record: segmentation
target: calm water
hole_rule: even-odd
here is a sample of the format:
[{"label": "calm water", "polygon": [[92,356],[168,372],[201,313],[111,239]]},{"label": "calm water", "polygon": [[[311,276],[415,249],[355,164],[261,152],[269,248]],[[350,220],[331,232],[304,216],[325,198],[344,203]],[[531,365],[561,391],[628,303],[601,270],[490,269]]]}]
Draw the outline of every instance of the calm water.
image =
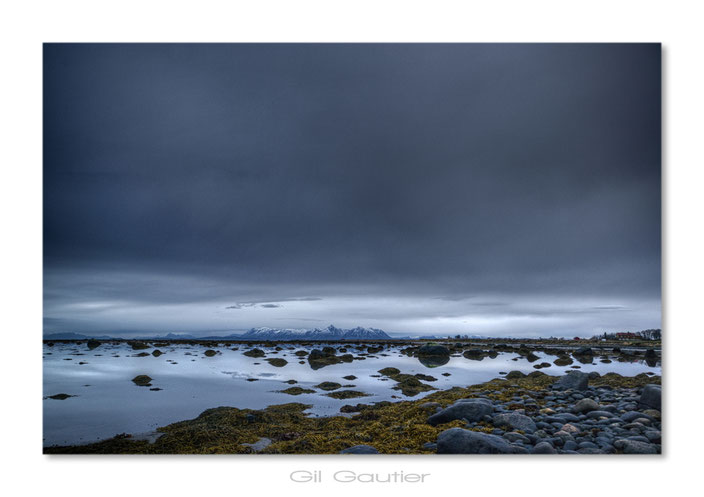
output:
[{"label": "calm water", "polygon": [[[430,385],[442,389],[485,382],[511,370],[534,372],[533,365],[544,361],[552,363],[555,358],[538,352],[541,360],[531,363],[513,353],[503,353],[494,359],[475,361],[459,356],[440,366],[428,367],[415,358],[401,354],[398,348],[391,348],[363,360],[327,366],[315,371],[294,354],[295,350],[310,350],[315,347],[292,347],[284,343],[280,352],[260,347],[267,352],[267,358],[281,357],[289,361],[285,367],[274,367],[263,359],[244,356],[244,346],[235,351],[223,346],[217,349],[220,353],[212,358],[204,356],[205,347],[198,345],[173,345],[158,349],[165,353],[159,357],[134,357],[138,353],[126,344],[104,344],[91,351],[84,345],[57,343],[54,347],[44,346],[44,396],[62,393],[76,396],[64,400],[44,399],[44,445],[86,443],[111,437],[119,433],[144,434],[172,422],[196,417],[205,409],[221,406],[259,409],[269,405],[296,402],[314,405],[309,411],[314,416],[336,415],[342,405],[408,399],[393,388],[397,383],[386,378],[373,376],[383,367],[396,367],[404,373],[424,373],[438,378]],[[312,389],[322,381],[333,381],[373,395],[355,399],[339,400],[324,396],[325,391],[295,396],[276,392],[292,386],[283,382],[291,379],[298,380],[297,386]],[[628,376],[646,372],[660,373],[660,364],[649,366],[644,361],[603,364],[595,357],[595,364],[572,364],[581,366],[581,371],[614,372]],[[136,385],[130,380],[141,373],[153,377],[152,386],[163,389],[158,392]],[[553,366],[542,371],[554,376],[572,368]],[[354,374],[358,379],[349,381],[342,378]],[[411,399],[421,398],[433,391],[417,395]]]}]

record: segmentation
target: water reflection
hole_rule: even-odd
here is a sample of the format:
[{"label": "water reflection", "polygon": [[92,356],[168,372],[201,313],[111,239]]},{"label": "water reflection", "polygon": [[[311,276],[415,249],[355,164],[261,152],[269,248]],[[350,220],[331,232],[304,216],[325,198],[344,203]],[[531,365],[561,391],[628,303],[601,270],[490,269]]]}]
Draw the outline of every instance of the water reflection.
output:
[{"label": "water reflection", "polygon": [[[296,402],[312,405],[308,412],[316,416],[337,415],[345,404],[356,402],[331,398],[316,386],[328,380],[370,395],[362,399],[363,403],[407,399],[401,391],[393,389],[398,383],[377,373],[383,368],[397,368],[402,374],[414,375],[438,390],[484,382],[513,370],[529,373],[536,370],[527,357],[517,351],[495,353],[493,358],[484,353],[480,356],[463,357],[458,350],[454,355],[415,357],[407,348],[395,346],[379,348],[348,344],[325,350],[319,347],[257,346],[264,354],[245,355],[254,346],[206,347],[195,344],[160,344],[161,356],[156,357],[150,352],[144,356],[124,343],[104,343],[92,350],[86,345],[56,343],[54,347],[44,346],[44,397],[66,394],[73,397],[44,399],[44,441],[46,445],[88,442],[124,433],[143,433],[179,420],[194,418],[207,409],[220,406],[260,409],[269,405]],[[579,365],[555,365],[555,355],[534,352],[540,361],[550,363],[550,367],[541,370],[548,374],[558,375],[577,367],[586,372],[615,372],[629,377],[644,372],[661,374],[658,359],[629,356],[611,356],[612,364],[580,360]],[[150,376],[155,391],[135,386],[132,379],[141,374]],[[313,393],[292,396],[280,392],[294,384]],[[285,359],[287,364],[271,364],[266,359]],[[422,378],[432,368],[435,381]],[[209,357],[203,353],[210,348],[219,352]],[[433,391],[419,393],[412,399],[419,399]]]}]

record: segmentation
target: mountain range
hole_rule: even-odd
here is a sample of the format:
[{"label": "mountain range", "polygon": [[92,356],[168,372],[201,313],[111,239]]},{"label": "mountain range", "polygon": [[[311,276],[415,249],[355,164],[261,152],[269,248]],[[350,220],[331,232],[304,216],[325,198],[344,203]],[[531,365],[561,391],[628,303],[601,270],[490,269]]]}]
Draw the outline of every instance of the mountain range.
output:
[{"label": "mountain range", "polygon": [[[393,338],[380,329],[358,327],[350,329],[342,329],[331,325],[322,329],[318,328],[306,330],[302,329],[283,329],[263,327],[253,328],[242,334],[232,334],[225,336],[196,336],[185,334],[178,334],[170,333],[166,335],[156,336],[129,337],[130,339],[153,340],[326,340],[384,340]],[[119,337],[102,336],[96,337],[73,333],[55,333],[43,336],[45,340],[85,340],[91,338],[107,340],[108,339],[119,339]]]}]

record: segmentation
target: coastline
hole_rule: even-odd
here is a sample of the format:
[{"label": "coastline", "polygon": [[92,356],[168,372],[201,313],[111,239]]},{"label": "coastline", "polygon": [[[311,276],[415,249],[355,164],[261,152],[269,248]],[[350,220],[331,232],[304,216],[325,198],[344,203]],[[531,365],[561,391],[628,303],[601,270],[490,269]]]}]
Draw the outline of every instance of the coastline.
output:
[{"label": "coastline", "polygon": [[[658,390],[658,403],[660,387],[661,376],[642,374],[630,378],[609,372],[603,376],[574,372],[558,377],[536,371],[527,375],[516,371],[487,382],[462,388],[456,387],[431,393],[421,399],[353,406],[358,412],[351,416],[307,417],[303,411],[309,406],[299,403],[276,404],[259,410],[218,407],[204,411],[197,418],[173,423],[157,429],[162,435],[152,443],[123,435],[99,442],[83,445],[44,447],[45,454],[304,454],[369,453],[406,454],[457,453],[563,453],[567,454],[630,453],[662,453],[660,409],[641,403],[645,391]],[[567,377],[580,379],[572,388],[562,388],[558,385]],[[441,422],[429,421],[440,414]]]}]

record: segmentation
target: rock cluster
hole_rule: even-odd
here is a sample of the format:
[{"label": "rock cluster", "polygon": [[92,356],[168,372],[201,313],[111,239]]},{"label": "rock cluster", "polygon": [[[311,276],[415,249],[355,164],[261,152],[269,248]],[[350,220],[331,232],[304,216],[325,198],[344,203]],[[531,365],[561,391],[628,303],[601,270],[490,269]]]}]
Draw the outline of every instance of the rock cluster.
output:
[{"label": "rock cluster", "polygon": [[441,432],[436,441],[437,453],[452,454],[661,454],[661,385],[648,384],[641,389],[604,386],[588,386],[589,375],[577,372],[571,372],[556,381],[551,391],[527,391],[503,402],[486,398],[462,399],[443,409],[439,407],[428,419],[428,423],[435,426],[457,420],[466,421],[465,428],[455,427]]}]

